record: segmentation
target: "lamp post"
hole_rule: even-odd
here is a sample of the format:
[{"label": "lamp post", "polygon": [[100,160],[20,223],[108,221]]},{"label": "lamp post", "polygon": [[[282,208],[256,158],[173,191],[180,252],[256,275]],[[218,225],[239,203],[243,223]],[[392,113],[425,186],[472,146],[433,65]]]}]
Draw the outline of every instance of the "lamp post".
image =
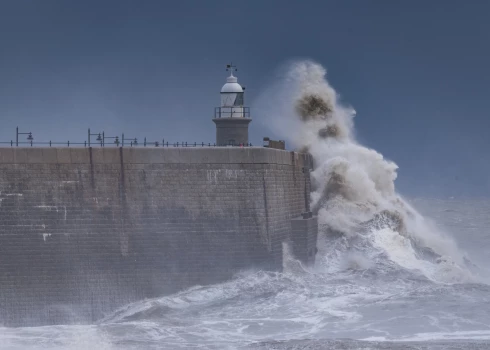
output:
[{"label": "lamp post", "polygon": [[128,141],[132,142],[131,143],[131,147],[133,145],[137,146],[138,144],[137,138],[125,138],[124,133],[122,135],[122,145],[124,148],[125,140]]},{"label": "lamp post", "polygon": [[91,136],[97,136],[96,141],[100,142],[102,146],[102,138],[101,133],[98,133],[92,134],[89,127],[88,132],[88,147],[91,147]]},{"label": "lamp post", "polygon": [[105,139],[114,139],[114,144],[116,144],[116,146],[119,146],[120,140],[119,142],[119,137],[117,136],[111,137],[105,136],[104,131],[102,134],[102,143],[104,147],[105,145]]},{"label": "lamp post", "polygon": [[18,148],[19,142],[19,135],[28,135],[27,138],[27,140],[31,142],[31,146],[32,146],[33,136],[32,137],[32,132],[19,132],[19,129],[20,128],[16,127],[16,145]]}]

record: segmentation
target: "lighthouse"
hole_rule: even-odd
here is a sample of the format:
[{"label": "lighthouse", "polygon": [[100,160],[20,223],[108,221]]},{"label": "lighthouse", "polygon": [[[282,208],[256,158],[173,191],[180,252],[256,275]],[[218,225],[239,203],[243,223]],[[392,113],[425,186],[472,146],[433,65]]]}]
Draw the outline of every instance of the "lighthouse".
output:
[{"label": "lighthouse", "polygon": [[249,144],[248,135],[248,126],[251,121],[249,107],[244,106],[244,89],[238,82],[238,78],[232,74],[238,70],[233,64],[228,64],[227,71],[231,72],[221,90],[221,106],[215,108],[215,113],[213,121],[216,125],[216,144],[219,146],[236,146]]}]

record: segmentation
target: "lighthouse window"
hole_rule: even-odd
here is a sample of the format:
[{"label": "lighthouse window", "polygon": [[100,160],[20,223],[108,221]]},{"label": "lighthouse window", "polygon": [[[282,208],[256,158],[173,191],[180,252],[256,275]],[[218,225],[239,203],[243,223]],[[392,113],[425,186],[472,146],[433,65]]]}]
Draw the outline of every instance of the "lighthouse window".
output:
[{"label": "lighthouse window", "polygon": [[236,98],[234,104],[236,106],[243,106],[244,102],[244,94],[243,92],[241,93],[237,93]]}]

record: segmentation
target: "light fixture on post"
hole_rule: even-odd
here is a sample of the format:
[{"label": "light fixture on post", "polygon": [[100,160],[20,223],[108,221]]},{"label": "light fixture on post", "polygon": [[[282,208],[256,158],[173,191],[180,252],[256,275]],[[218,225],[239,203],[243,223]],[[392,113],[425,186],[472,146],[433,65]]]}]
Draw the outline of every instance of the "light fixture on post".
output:
[{"label": "light fixture on post", "polygon": [[91,147],[91,136],[97,136],[96,141],[100,142],[100,143],[102,147],[102,138],[101,133],[91,133],[90,127],[88,130],[88,147]]},{"label": "light fixture on post", "polygon": [[120,142],[119,140],[119,136],[109,137],[110,136],[105,136],[104,131],[102,134],[101,140],[102,138],[102,145],[105,146],[105,140],[108,139],[114,139],[114,144],[116,144],[116,146],[119,146]]},{"label": "light fixture on post", "polygon": [[123,148],[125,144],[125,141],[130,141],[130,144],[131,146],[136,145],[134,146],[138,145],[137,138],[125,138],[124,133],[122,135],[122,142],[121,144]]},{"label": "light fixture on post", "polygon": [[19,128],[17,126],[16,131],[16,145],[18,148],[19,142],[19,135],[28,135],[27,138],[28,141],[30,141],[32,147],[33,138],[34,139],[31,132],[19,132]]}]

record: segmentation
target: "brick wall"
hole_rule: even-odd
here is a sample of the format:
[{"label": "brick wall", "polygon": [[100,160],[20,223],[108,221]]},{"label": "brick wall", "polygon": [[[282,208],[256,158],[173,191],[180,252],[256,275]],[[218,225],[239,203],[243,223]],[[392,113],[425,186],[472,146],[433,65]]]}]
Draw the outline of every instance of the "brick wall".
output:
[{"label": "brick wall", "polygon": [[305,176],[301,170],[307,160],[301,154],[265,148],[212,148],[204,149],[106,148],[80,149],[0,148],[0,323],[14,326],[82,322],[92,322],[119,306],[139,299],[171,293],[193,285],[215,283],[228,279],[239,270],[251,268],[278,269],[282,268],[282,242],[291,236],[291,219],[305,211]]}]

